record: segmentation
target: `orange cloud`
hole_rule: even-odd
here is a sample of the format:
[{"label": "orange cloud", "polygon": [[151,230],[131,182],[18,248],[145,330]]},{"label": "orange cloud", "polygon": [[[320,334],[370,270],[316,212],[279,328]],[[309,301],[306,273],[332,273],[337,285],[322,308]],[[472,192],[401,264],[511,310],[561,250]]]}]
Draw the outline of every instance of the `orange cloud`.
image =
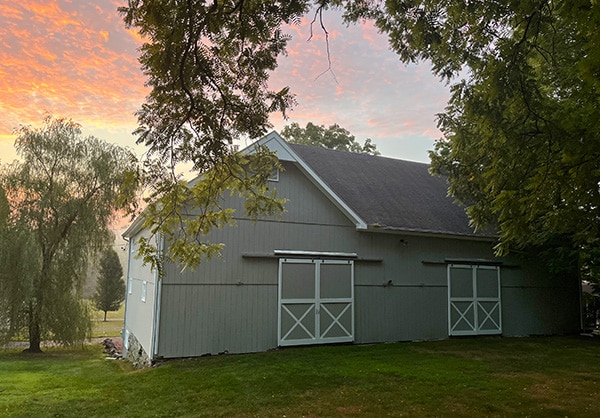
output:
[{"label": "orange cloud", "polygon": [[140,34],[138,30],[130,28],[125,28],[125,32],[129,35],[130,35],[133,40],[138,44],[140,45],[145,42],[146,38]]},{"label": "orange cloud", "polygon": [[16,19],[21,19],[23,18],[23,14],[21,10],[17,7],[15,3],[10,3],[12,4],[0,4],[0,16],[2,16],[5,18],[13,20]]},{"label": "orange cloud", "polygon": [[[11,160],[6,151],[14,140],[13,129],[22,124],[39,124],[45,111],[72,118],[101,138],[133,144],[130,133],[136,126],[134,112],[139,108],[148,92],[137,60],[139,47],[144,40],[135,29],[126,29],[117,9],[125,0],[22,0],[0,5],[0,115],[0,158],[3,163]],[[442,111],[447,97],[447,89],[440,86],[430,75],[428,66],[404,66],[390,50],[386,40],[370,22],[347,27],[343,24],[339,13],[331,10],[324,13],[324,22],[329,33],[329,58],[324,34],[318,22],[313,26],[313,37],[309,43],[311,14],[302,19],[299,25],[286,26],[285,31],[293,36],[288,46],[288,56],[279,58],[279,67],[272,75],[269,85],[274,91],[288,85],[297,96],[298,106],[289,113],[291,119],[286,121],[279,115],[271,115],[276,130],[293,121],[304,125],[309,121],[327,126],[337,123],[348,129],[359,138],[371,137],[381,150],[402,157],[403,150],[412,147],[425,160],[426,152],[415,148],[431,145],[431,137],[439,136],[435,124],[435,113]],[[334,75],[327,72],[330,58]]]},{"label": "orange cloud", "polygon": [[114,2],[107,0],[93,2],[49,1],[41,3],[29,0],[22,1],[0,6],[0,14],[5,23],[0,28],[0,110],[4,116],[0,120],[0,134],[3,141],[20,124],[39,123],[45,111],[58,115],[70,117],[83,124],[105,125],[126,124],[132,131],[135,126],[134,112],[138,109],[147,93],[137,59],[139,42],[131,35],[134,31],[126,30]]}]

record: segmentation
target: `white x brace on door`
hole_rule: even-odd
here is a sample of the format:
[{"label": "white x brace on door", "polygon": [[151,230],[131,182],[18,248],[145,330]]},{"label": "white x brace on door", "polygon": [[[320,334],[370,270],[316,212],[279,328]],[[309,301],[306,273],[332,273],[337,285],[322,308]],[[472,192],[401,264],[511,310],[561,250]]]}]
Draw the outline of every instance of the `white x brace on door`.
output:
[{"label": "white x brace on door", "polygon": [[343,342],[350,342],[354,340],[354,271],[353,260],[290,259],[283,259],[279,260],[278,295],[278,345],[283,346]]},{"label": "white x brace on door", "polygon": [[448,310],[449,336],[474,335],[489,335],[502,333],[502,321],[500,287],[500,267],[494,266],[450,264],[448,268]]}]

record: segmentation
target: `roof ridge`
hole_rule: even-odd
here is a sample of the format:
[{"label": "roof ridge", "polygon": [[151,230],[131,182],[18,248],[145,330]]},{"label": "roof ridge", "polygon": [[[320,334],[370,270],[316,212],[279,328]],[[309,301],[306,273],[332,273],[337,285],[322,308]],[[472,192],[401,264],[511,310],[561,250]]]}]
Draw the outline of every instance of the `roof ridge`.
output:
[{"label": "roof ridge", "polygon": [[286,139],[286,143],[292,148],[299,147],[308,148],[320,152],[329,153],[327,152],[335,153],[346,154],[353,157],[357,157],[385,159],[389,160],[426,166],[430,167],[430,164],[422,162],[403,159],[389,156],[381,155],[376,155],[345,150],[332,149],[322,146],[307,144],[303,144],[288,142]]}]

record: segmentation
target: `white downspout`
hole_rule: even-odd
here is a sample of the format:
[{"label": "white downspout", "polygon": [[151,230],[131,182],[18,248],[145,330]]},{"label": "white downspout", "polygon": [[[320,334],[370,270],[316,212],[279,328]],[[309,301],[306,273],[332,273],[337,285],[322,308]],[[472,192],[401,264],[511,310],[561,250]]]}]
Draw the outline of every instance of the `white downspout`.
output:
[{"label": "white downspout", "polygon": [[132,249],[131,241],[124,238],[127,243],[128,252],[127,267],[126,278],[125,299],[124,318],[123,323],[123,327],[121,332],[122,344],[122,358],[126,358],[127,354],[128,346],[128,340],[127,319],[127,313],[129,294],[129,290],[131,285],[130,280],[131,280],[130,275],[131,261],[132,253],[131,255]]},{"label": "white downspout", "polygon": [[[162,279],[159,277],[158,270],[155,270],[154,274],[155,280],[155,289],[153,313],[154,322],[153,327],[153,334],[151,351],[152,361],[156,358],[158,354],[159,332],[160,317],[161,309]],[[157,248],[158,254],[161,259],[163,254],[164,248],[164,236],[160,235],[158,239]]]}]

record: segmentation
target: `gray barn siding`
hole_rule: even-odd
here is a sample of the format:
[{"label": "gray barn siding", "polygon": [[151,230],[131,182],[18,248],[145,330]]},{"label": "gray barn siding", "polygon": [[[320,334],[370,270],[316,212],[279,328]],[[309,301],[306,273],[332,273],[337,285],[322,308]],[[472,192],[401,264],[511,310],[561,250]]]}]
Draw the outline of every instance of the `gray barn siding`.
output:
[{"label": "gray barn siding", "polygon": [[353,226],[346,216],[338,210],[336,210],[330,200],[303,174],[292,164],[288,162],[283,162],[284,169],[280,174],[278,182],[272,182],[271,185],[276,188],[279,196],[288,199],[286,206],[286,211],[283,215],[282,220],[297,223],[307,223],[327,225],[336,225]]},{"label": "gray barn siding", "polygon": [[431,264],[444,262],[444,258],[474,258],[489,259],[493,257],[490,242],[475,242],[443,238],[428,238],[416,236],[362,233],[362,242],[366,241],[370,243],[372,253],[378,254],[384,261],[378,265],[374,263],[357,263],[355,271],[356,317],[356,341],[360,343],[409,340],[439,339],[448,337],[447,311],[448,307],[447,269],[445,264]]},{"label": "gray barn siding", "polygon": [[[224,242],[223,258],[204,261],[198,269],[181,272],[179,266],[167,265],[163,279],[158,355],[165,357],[199,356],[206,353],[263,351],[277,346],[277,279],[278,263],[276,258],[248,258],[243,255],[272,255],[274,249],[321,251],[356,252],[359,258],[355,264],[355,341],[361,343],[448,338],[447,311],[447,271],[444,259],[494,259],[490,242],[385,233],[358,232],[345,216],[308,180],[292,165],[286,163],[286,170],[280,174],[280,181],[273,184],[280,196],[288,199],[287,210],[281,217],[254,222],[243,218],[241,205],[234,198],[227,198],[228,206],[237,207],[237,227],[228,227],[213,231],[208,238],[213,242]],[[560,302],[567,296],[571,302],[577,293],[563,283],[551,281],[538,267],[529,269],[526,276],[519,267],[528,261],[511,258],[501,260],[512,267],[501,267],[503,323],[504,335],[523,335],[575,331],[578,324],[576,313],[563,320],[566,305]],[[572,293],[564,296],[564,289]],[[391,280],[392,286],[383,286]]]},{"label": "gray barn siding", "polygon": [[399,286],[391,287],[357,286],[355,293],[356,343],[391,342],[409,340],[438,339],[447,337],[447,291],[445,287],[421,287]]},{"label": "gray barn siding", "polygon": [[512,268],[508,267],[501,270],[502,280],[502,297],[504,324],[504,334],[512,336],[574,333],[579,331],[580,325],[579,283],[576,276],[569,278],[552,276],[540,261],[529,256],[524,255],[520,257],[512,257]]},{"label": "gray barn siding", "polygon": [[163,279],[158,354],[164,357],[178,357],[195,356],[207,353],[263,351],[277,346],[277,303],[278,261],[274,258],[247,258],[244,254],[272,255],[275,249],[323,251],[354,251],[359,244],[359,237],[353,224],[302,174],[292,164],[284,163],[285,169],[280,175],[280,181],[271,184],[277,188],[279,196],[288,199],[285,212],[280,216],[254,222],[243,217],[243,206],[239,200],[226,196],[223,203],[225,207],[236,208],[237,226],[214,230],[207,238],[212,242],[224,242],[223,258],[204,261],[198,269],[181,271],[178,265],[166,265]]},{"label": "gray barn siding", "polygon": [[[143,234],[141,233],[130,239],[130,250],[128,272],[128,280],[132,280],[131,293],[127,296],[125,311],[125,319],[124,324],[126,331],[133,334],[149,356],[151,357],[153,329],[154,329],[154,313],[156,284],[155,275],[148,265],[143,265],[143,261],[135,257],[137,250],[137,241]],[[143,281],[146,281],[146,297],[145,302],[141,300]]]},{"label": "gray barn siding", "polygon": [[[355,266],[355,326],[357,343],[364,343],[447,338],[447,270],[445,264],[429,264],[422,261],[443,261],[444,257],[492,259],[490,244],[485,242],[469,242],[460,240],[360,233],[348,227],[326,227],[258,222],[240,221],[238,228],[231,228],[223,237],[233,238],[231,231],[236,231],[244,238],[244,228],[250,228],[263,244],[257,248],[225,239],[227,245],[223,260],[212,260],[201,265],[199,270],[176,276],[180,284],[174,284],[167,274],[163,288],[159,354],[165,357],[182,357],[221,352],[249,352],[269,350],[277,345],[277,259],[241,257],[250,248],[261,253],[272,253],[273,249],[290,248],[288,237],[296,236],[294,249],[356,251],[360,257],[377,254],[382,261],[356,261]],[[526,278],[521,269],[516,267],[501,267],[504,336],[577,331],[577,313],[557,322],[571,304],[563,304],[565,284],[553,282],[542,274]],[[513,266],[516,260],[503,260]],[[383,286],[391,279],[392,286]],[[304,237],[300,231],[309,231]],[[577,294],[571,289],[571,296]]]},{"label": "gray barn siding", "polygon": [[579,332],[580,318],[579,310],[573,308],[579,306],[578,294],[577,290],[565,283],[557,284],[548,283],[544,286],[534,287],[502,287],[502,298],[504,322],[504,335],[511,336],[542,335],[573,333]]},{"label": "gray barn siding", "polygon": [[254,285],[238,286],[208,285],[162,285],[163,304],[172,308],[161,314],[159,355],[166,357],[179,357],[198,356],[204,354],[226,352],[235,353],[264,351],[277,345],[277,286],[258,286]]},{"label": "gray barn siding", "polygon": [[[171,264],[165,266],[165,283],[208,284],[236,284],[240,281],[246,284],[255,283],[262,283],[266,280],[272,284],[277,284],[277,263],[253,258],[242,258],[243,254],[257,255],[273,255],[273,249],[328,251],[350,251],[356,249],[357,235],[353,227],[342,227],[285,223],[265,222],[260,221],[255,223],[249,220],[239,220],[237,227],[228,227],[211,232],[210,238],[211,242],[222,242],[227,245],[222,252],[224,257],[203,261],[197,270],[187,269],[182,272],[179,266]],[[275,271],[273,275],[264,269],[271,265]],[[248,236],[256,238],[256,242],[252,244],[252,238],[248,240]]]}]

